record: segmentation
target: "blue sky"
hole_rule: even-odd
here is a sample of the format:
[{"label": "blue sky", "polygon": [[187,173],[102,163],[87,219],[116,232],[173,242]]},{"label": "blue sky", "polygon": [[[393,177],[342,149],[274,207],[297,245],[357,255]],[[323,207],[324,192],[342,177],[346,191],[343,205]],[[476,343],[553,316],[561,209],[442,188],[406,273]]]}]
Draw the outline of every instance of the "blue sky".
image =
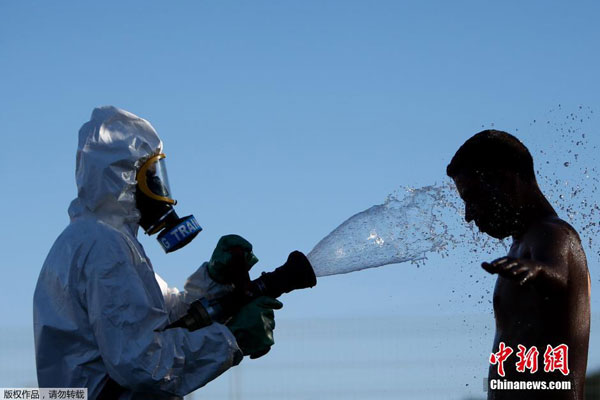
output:
[{"label": "blue sky", "polygon": [[[599,6],[596,2],[439,2],[351,1],[207,1],[170,3],[151,1],[54,2],[8,1],[0,5],[0,127],[4,148],[0,171],[4,183],[2,257],[1,299],[12,306],[3,308],[1,324],[26,327],[31,325],[32,294],[39,270],[53,241],[68,222],[67,206],[76,194],[74,172],[77,131],[97,105],[113,104],[150,120],[164,141],[171,184],[181,216],[193,213],[205,229],[192,244],[172,255],[165,256],[152,238],[141,237],[157,271],[172,285],[181,287],[189,274],[208,257],[221,234],[238,233],[250,239],[260,260],[255,273],[280,265],[294,248],[308,252],[322,237],[351,215],[383,200],[388,193],[404,185],[420,186],[444,181],[445,166],[460,144],[483,126],[523,133],[560,103],[564,110],[575,110],[582,104],[600,113],[600,55],[597,50]],[[490,313],[488,293],[494,282],[471,260],[452,255],[444,260],[434,257],[424,266],[398,265],[323,279],[314,290],[284,296],[285,308],[277,314],[281,320],[426,314],[435,317]],[[489,335],[490,327],[473,326],[473,336]],[[586,127],[594,138],[600,123],[592,121]],[[545,146],[541,140],[527,144],[537,150]],[[600,367],[599,351],[589,361]],[[485,305],[469,299],[485,296]]]}]

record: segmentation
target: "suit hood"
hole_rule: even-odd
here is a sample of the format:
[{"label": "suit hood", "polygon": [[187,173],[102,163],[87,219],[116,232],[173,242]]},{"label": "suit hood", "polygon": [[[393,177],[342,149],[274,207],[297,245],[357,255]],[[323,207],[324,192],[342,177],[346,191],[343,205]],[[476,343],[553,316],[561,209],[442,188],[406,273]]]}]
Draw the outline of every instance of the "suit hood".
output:
[{"label": "suit hood", "polygon": [[162,152],[162,142],[155,130],[149,122],[131,113],[112,106],[105,106],[94,109],[90,120],[80,128],[76,160],[76,170],[77,198],[73,200],[69,208],[69,215],[72,220],[89,213],[116,227],[126,223],[137,223],[140,216],[135,204],[136,172],[143,162],[151,156]]}]

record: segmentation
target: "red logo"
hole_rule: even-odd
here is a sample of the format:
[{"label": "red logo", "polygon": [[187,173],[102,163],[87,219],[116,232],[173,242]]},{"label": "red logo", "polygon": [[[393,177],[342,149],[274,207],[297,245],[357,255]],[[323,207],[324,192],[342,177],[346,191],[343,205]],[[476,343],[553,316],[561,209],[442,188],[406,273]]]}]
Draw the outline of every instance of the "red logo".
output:
[{"label": "red logo", "polygon": [[568,361],[568,345],[562,344],[553,348],[548,344],[544,356],[544,372],[552,372],[558,370],[565,376],[569,374]]},{"label": "red logo", "polygon": [[[561,372],[565,376],[569,374],[568,361],[568,347],[565,343],[554,347],[548,344],[544,356],[544,372],[553,372],[557,370]],[[537,372],[538,368],[538,363],[539,351],[535,345],[528,349],[524,346],[519,344],[517,353],[518,361],[515,363],[517,372],[524,373],[527,369],[532,374]],[[505,375],[504,362],[511,356],[514,351],[510,346],[506,346],[505,342],[500,342],[498,352],[492,353],[489,358],[489,362],[493,365],[497,365],[497,371],[499,376],[504,377]]]},{"label": "red logo", "polygon": [[506,347],[504,342],[500,342],[499,347],[499,351],[496,353],[492,353],[489,360],[492,365],[498,365],[497,368],[498,374],[503,377],[505,376],[504,367],[504,361],[513,353],[513,349],[510,347]]},{"label": "red logo", "polygon": [[537,372],[538,368],[538,360],[539,352],[536,346],[532,346],[527,352],[526,346],[518,345],[519,350],[516,354],[519,360],[516,364],[516,370],[519,372],[525,372],[526,369],[529,369],[531,374]]}]

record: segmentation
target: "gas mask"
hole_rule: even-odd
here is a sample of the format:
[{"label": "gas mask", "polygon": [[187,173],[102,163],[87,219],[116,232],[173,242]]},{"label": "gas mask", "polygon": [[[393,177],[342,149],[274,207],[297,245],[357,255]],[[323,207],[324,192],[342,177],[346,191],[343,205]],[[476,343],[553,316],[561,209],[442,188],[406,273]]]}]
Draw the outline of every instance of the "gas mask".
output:
[{"label": "gas mask", "polygon": [[136,205],[141,215],[139,224],[148,236],[158,233],[157,239],[166,253],[180,249],[191,241],[202,229],[193,215],[179,218],[173,207],[177,202],[172,197],[164,160],[166,156],[162,153],[151,157],[140,167],[137,174]]}]

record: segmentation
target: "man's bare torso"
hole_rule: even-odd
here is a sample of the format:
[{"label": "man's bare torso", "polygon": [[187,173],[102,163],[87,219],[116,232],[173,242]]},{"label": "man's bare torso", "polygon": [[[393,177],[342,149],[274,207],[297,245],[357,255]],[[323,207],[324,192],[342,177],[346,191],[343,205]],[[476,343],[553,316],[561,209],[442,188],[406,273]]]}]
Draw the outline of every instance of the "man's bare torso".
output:
[{"label": "man's bare torso", "polygon": [[[583,399],[583,386],[585,375],[589,337],[590,305],[590,285],[586,259],[577,234],[568,224],[557,218],[549,218],[534,224],[520,239],[515,240],[508,254],[509,258],[537,261],[545,269],[544,274],[521,285],[518,280],[499,275],[494,292],[494,309],[496,321],[496,332],[493,351],[497,353],[499,344],[503,342],[514,350],[513,355],[503,364],[507,375],[503,378],[499,376],[495,365],[491,365],[489,378],[513,381],[571,381],[572,390],[504,391],[498,390],[490,392],[489,399]],[[554,347],[562,344],[568,345],[568,365],[570,372],[566,377],[560,372],[544,373],[544,354],[548,345]],[[531,374],[527,369],[524,373],[516,371],[518,345],[523,345],[528,349],[535,345],[540,354],[538,372]]]}]

